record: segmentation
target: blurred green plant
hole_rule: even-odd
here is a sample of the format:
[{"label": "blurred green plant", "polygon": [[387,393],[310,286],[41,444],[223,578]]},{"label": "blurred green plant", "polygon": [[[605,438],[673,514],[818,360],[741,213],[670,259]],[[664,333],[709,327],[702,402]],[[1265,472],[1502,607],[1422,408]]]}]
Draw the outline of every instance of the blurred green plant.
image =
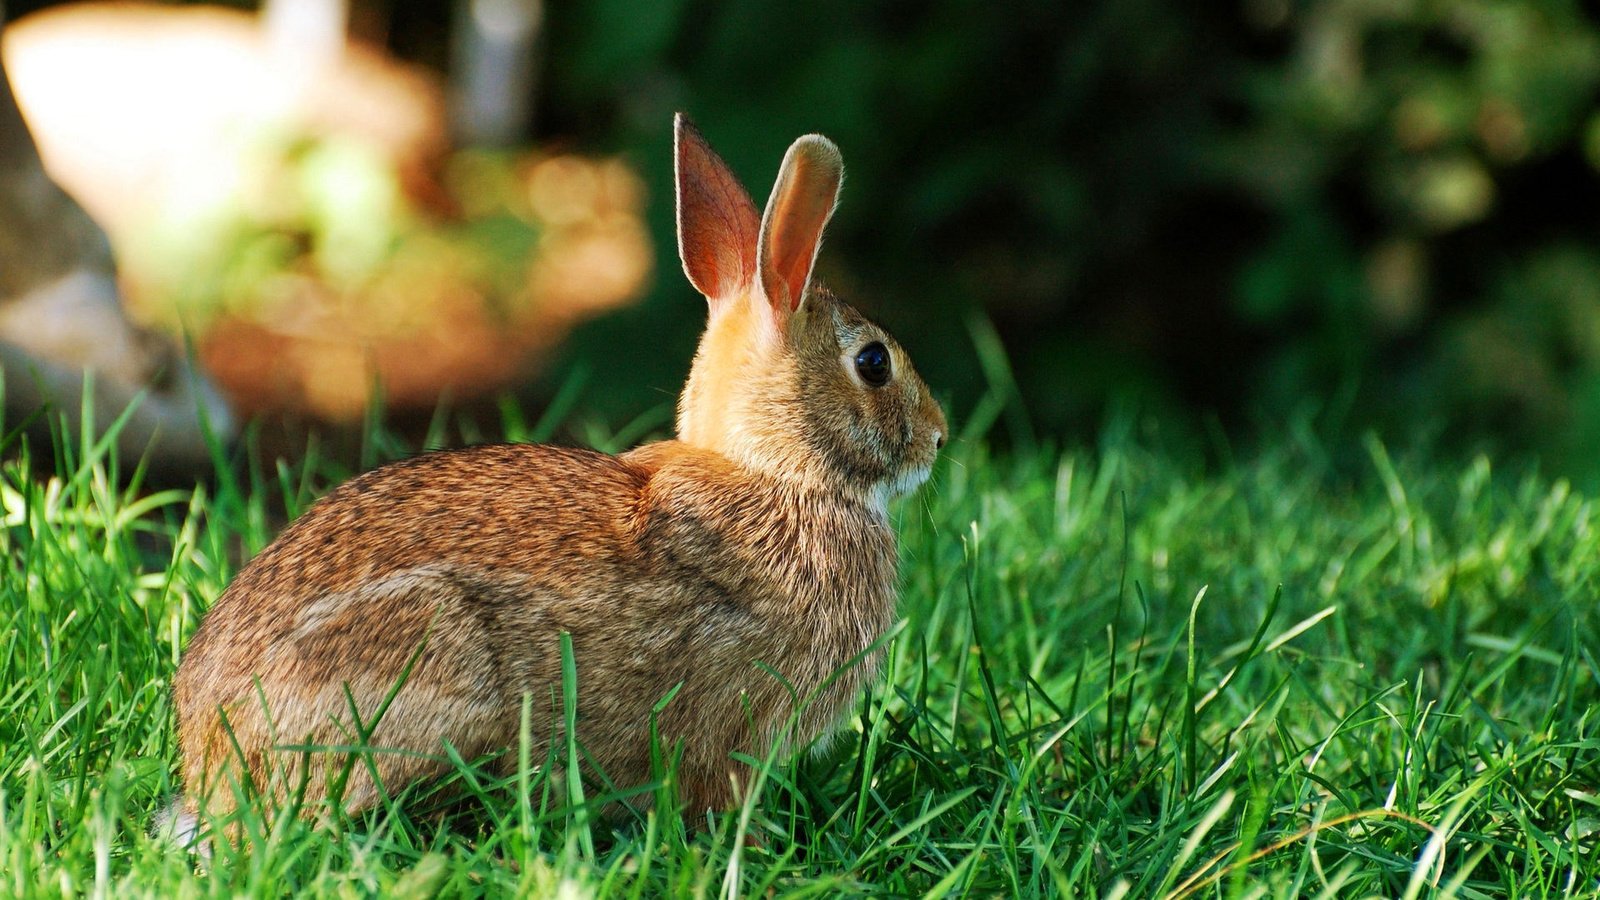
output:
[{"label": "blurred green plant", "polygon": [[250,176],[236,191],[156,223],[131,242],[133,277],[144,281],[144,293],[165,298],[164,312],[202,326],[216,316],[233,314],[253,318],[305,315],[303,311],[277,309],[287,301],[303,304],[310,288],[362,305],[363,315],[392,316],[414,298],[418,272],[440,272],[499,303],[527,302],[524,274],[541,230],[517,184],[518,160],[507,155],[465,154],[453,161],[447,202],[465,215],[447,220],[405,195],[395,163],[377,149],[356,140],[331,137],[263,142],[258,163],[244,169]]}]

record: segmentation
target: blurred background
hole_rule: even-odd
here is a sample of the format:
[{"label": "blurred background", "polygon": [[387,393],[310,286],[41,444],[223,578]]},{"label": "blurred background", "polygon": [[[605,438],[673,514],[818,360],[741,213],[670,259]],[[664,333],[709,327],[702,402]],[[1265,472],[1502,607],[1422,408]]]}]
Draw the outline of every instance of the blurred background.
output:
[{"label": "blurred background", "polygon": [[131,318],[187,340],[238,414],[334,423],[361,418],[374,383],[392,411],[427,416],[441,399],[465,407],[508,391],[537,406],[583,371],[583,415],[666,424],[705,313],[674,258],[670,137],[673,111],[689,112],[760,202],[791,139],[818,130],[841,145],[850,177],[818,271],[827,283],[893,329],[960,418],[998,381],[999,341],[1021,398],[998,439],[1087,441],[1119,409],[1200,444],[1271,438],[1297,420],[1333,431],[1533,455],[1592,488],[1600,482],[1600,16],[1561,0],[1308,0],[1050,2],[634,0],[274,0],[268,4],[115,6],[8,1],[4,62],[49,171],[109,232]]}]

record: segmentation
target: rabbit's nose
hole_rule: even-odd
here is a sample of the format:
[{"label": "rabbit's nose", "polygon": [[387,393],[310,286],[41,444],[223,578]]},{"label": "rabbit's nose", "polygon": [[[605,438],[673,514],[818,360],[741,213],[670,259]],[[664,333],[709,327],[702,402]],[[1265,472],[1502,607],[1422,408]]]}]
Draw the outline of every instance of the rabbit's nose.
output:
[{"label": "rabbit's nose", "polygon": [[933,443],[936,450],[940,449],[943,447],[945,440],[943,433],[937,430],[933,432]]}]

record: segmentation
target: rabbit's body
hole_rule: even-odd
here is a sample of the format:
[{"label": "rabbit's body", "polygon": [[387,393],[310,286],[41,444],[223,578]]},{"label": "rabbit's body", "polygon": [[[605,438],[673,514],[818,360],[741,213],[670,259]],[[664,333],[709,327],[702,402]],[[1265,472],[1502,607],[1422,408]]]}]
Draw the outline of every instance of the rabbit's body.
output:
[{"label": "rabbit's body", "polygon": [[[786,156],[764,218],[698,133],[680,119],[676,143],[680,252],[688,276],[710,302],[710,318],[680,403],[677,438],[614,457],[588,451],[505,445],[425,455],[364,474],[327,495],[245,568],[209,612],[184,655],[174,686],[187,797],[179,800],[177,821],[192,829],[202,801],[214,813],[232,806],[241,776],[277,797],[301,790],[314,807],[351,756],[302,748],[372,747],[371,765],[388,791],[448,768],[450,751],[468,760],[518,745],[524,696],[531,696],[534,762],[561,734],[562,632],[572,637],[577,685],[577,738],[601,775],[621,789],[652,779],[652,710],[677,690],[653,722],[665,754],[681,750],[677,786],[690,811],[729,807],[744,771],[733,754],[763,755],[776,741],[809,742],[837,720],[875,671],[881,654],[868,652],[893,621],[897,551],[887,512],[888,499],[923,482],[945,435],[944,416],[893,337],[811,281],[811,268],[843,174],[836,148],[817,135],[799,139]],[[350,809],[378,799],[367,761],[356,760],[339,799]]]},{"label": "rabbit's body", "polygon": [[[218,760],[237,759],[236,740],[256,785],[292,791],[300,774],[298,754],[261,752],[269,747],[360,745],[350,712],[352,698],[366,726],[411,662],[411,672],[365,743],[388,750],[372,757],[389,789],[449,768],[442,737],[467,759],[518,745],[523,692],[533,695],[533,760],[540,761],[561,717],[560,632],[572,634],[583,718],[578,737],[605,775],[619,785],[640,785],[651,778],[650,709],[676,685],[682,686],[656,719],[663,748],[684,741],[680,783],[694,801],[715,809],[729,803],[728,751],[760,752],[781,734],[793,710],[790,689],[805,699],[839,669],[844,673],[802,710],[796,737],[807,742],[838,718],[876,667],[876,655],[846,669],[893,622],[896,545],[883,512],[864,502],[751,476],[717,454],[672,441],[647,445],[622,457],[542,446],[497,445],[422,456],[364,474],[322,499],[238,576],[191,641],[175,688],[187,782],[199,786]],[[375,800],[365,767],[354,767],[344,801],[357,809]],[[751,660],[802,661],[778,670],[788,687]],[[320,796],[325,767],[306,772],[308,795]],[[211,808],[228,806],[228,787],[218,784]],[[853,565],[837,566],[842,538]]]}]

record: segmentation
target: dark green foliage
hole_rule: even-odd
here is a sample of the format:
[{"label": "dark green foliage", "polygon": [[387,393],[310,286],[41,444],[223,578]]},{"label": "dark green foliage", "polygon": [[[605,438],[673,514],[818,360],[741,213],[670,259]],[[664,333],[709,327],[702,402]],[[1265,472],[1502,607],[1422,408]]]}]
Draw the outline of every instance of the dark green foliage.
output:
[{"label": "dark green foliage", "polygon": [[[807,130],[826,131],[843,148],[851,174],[822,265],[825,277],[903,334],[932,383],[949,389],[959,409],[977,400],[984,382],[963,341],[970,315],[991,316],[1015,358],[1029,409],[1045,430],[1088,428],[1111,399],[1130,394],[1173,418],[1216,413],[1226,422],[1275,421],[1311,402],[1400,438],[1422,429],[1540,451],[1587,482],[1599,479],[1600,399],[1600,162],[1600,22],[1574,2],[1388,4],[1262,0],[1232,4],[823,0],[799,5],[751,1],[634,3],[614,1],[551,6],[542,131],[628,152],[650,175],[662,275],[648,307],[587,331],[582,348],[629,346],[629,333],[668,334],[687,352],[699,317],[672,260],[668,127],[674,108],[692,113],[761,201],[786,141]],[[623,374],[601,373],[621,408],[641,406],[654,395]],[[647,373],[669,383],[679,364],[645,360]]]}]

